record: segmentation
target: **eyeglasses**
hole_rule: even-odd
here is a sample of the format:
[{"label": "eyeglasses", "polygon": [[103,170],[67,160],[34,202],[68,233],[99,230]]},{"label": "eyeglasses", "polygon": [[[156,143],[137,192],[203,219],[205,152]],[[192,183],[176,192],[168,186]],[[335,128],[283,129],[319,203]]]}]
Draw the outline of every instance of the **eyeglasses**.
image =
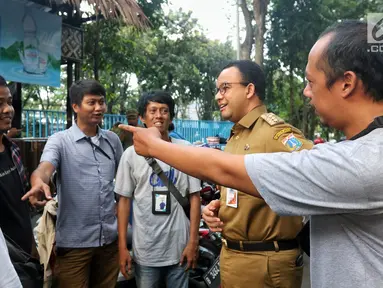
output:
[{"label": "eyeglasses", "polygon": [[231,85],[239,84],[245,86],[246,86],[250,84],[249,82],[236,82],[228,83],[230,82],[225,82],[220,85],[220,87],[216,88],[216,94],[220,93],[223,97],[224,96],[229,88],[231,88],[230,84]]}]

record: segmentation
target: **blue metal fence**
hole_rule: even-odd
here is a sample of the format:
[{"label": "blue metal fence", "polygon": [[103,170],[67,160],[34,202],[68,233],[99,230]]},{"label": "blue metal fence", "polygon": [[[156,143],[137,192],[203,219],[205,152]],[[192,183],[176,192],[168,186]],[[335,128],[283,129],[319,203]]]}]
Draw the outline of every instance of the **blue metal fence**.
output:
[{"label": "blue metal fence", "polygon": [[[27,110],[23,110],[22,117],[22,123],[24,135],[22,136],[38,138],[48,137],[53,134],[66,128],[66,112],[62,111],[52,111],[50,110],[46,111],[29,109]],[[188,141],[193,142],[200,140],[204,141],[209,136],[219,136],[225,138],[229,137],[231,128],[233,124],[231,122],[213,121],[187,120],[175,119],[173,122],[175,126],[175,131],[185,137]],[[125,115],[105,114],[103,122],[103,129],[110,129],[114,123],[119,122],[126,123],[126,119]]]}]

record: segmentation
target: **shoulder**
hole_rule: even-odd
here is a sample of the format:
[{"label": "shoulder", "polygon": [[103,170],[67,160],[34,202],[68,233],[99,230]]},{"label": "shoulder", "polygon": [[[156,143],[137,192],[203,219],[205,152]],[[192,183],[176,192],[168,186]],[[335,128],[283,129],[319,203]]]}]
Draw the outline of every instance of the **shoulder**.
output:
[{"label": "shoulder", "polygon": [[135,151],[133,144],[132,146],[130,146],[127,148],[125,150],[123,154],[127,155],[128,156],[135,155],[139,156]]},{"label": "shoulder", "polygon": [[265,137],[264,138],[269,140],[273,139],[274,140],[278,140],[282,136],[288,133],[292,133],[293,132],[298,134],[302,134],[302,132],[301,131],[290,124],[286,122],[280,117],[273,113],[265,113],[260,116],[260,122],[261,122],[259,126]]},{"label": "shoulder", "polygon": [[70,135],[70,129],[65,129],[67,130],[57,132],[48,137],[47,142],[47,144],[59,144],[63,142],[64,141],[69,141],[67,140],[71,138],[66,136]]},{"label": "shoulder", "polygon": [[313,145],[312,141],[306,139],[302,131],[290,124],[286,122],[282,118],[278,116],[273,113],[266,113],[261,115],[260,132],[262,135],[261,139],[265,142],[267,150],[271,152],[278,152],[276,151],[285,152],[294,151],[304,149],[310,149]]},{"label": "shoulder", "polygon": [[70,134],[71,129],[70,131],[70,129],[65,129],[67,130],[60,131],[55,133],[48,137],[48,139],[59,139],[64,137],[69,134]]},{"label": "shoulder", "polygon": [[105,135],[110,141],[115,142],[119,142],[120,140],[117,134],[113,131],[102,129],[103,133],[103,135]]},{"label": "shoulder", "polygon": [[5,146],[5,148],[10,150],[11,152],[16,154],[20,159],[21,155],[21,150],[17,143],[11,140],[11,139],[4,135],[3,142]]},{"label": "shoulder", "polygon": [[188,146],[193,145],[191,143],[185,140],[176,138],[171,138],[172,143],[180,145],[182,145]]},{"label": "shoulder", "polygon": [[145,158],[141,156],[136,153],[133,145],[131,146],[130,146],[123,151],[121,158],[124,161],[128,161],[133,163],[139,159],[140,158],[144,159]]},{"label": "shoulder", "polygon": [[275,114],[270,112],[271,113],[265,113],[260,116],[261,121],[262,121],[266,123],[270,126],[276,126],[274,125],[285,123],[285,121],[281,118]]}]

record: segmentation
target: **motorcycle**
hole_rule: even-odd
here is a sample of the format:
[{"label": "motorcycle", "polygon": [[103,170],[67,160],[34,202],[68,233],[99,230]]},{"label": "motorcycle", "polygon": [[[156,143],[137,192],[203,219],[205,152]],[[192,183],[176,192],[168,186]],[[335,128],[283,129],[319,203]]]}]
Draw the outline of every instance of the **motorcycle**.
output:
[{"label": "motorcycle", "polygon": [[[192,288],[198,288],[207,287],[216,288],[220,286],[219,267],[219,257],[222,245],[222,239],[220,233],[210,231],[205,222],[201,218],[199,232],[199,255],[196,268],[191,271],[189,277],[189,286]],[[220,191],[215,183],[201,182],[201,186],[202,188],[200,192],[201,202],[202,207],[209,204],[212,201],[220,198]]]},{"label": "motorcycle", "polygon": [[219,268],[217,271],[217,263],[219,260],[219,255],[221,250],[222,244],[220,233],[212,232],[207,228],[203,220],[201,220],[199,232],[199,256],[197,262],[197,267],[190,271],[189,278],[189,285],[191,288],[214,287],[220,287],[218,286],[212,286],[213,281],[212,281],[211,277],[219,279]]}]

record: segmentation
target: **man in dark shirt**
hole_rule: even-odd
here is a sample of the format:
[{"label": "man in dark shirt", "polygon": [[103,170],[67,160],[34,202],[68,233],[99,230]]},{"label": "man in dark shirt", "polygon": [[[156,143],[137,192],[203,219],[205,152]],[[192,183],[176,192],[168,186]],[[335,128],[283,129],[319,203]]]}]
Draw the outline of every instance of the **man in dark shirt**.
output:
[{"label": "man in dark shirt", "polygon": [[20,151],[17,145],[10,140],[6,135],[7,131],[11,129],[12,119],[14,115],[14,109],[12,105],[12,96],[4,78],[0,76],[0,226],[4,234],[10,238],[26,252],[31,255],[33,241],[33,236],[28,204],[20,199],[25,193],[28,183],[24,171],[20,156]]}]

